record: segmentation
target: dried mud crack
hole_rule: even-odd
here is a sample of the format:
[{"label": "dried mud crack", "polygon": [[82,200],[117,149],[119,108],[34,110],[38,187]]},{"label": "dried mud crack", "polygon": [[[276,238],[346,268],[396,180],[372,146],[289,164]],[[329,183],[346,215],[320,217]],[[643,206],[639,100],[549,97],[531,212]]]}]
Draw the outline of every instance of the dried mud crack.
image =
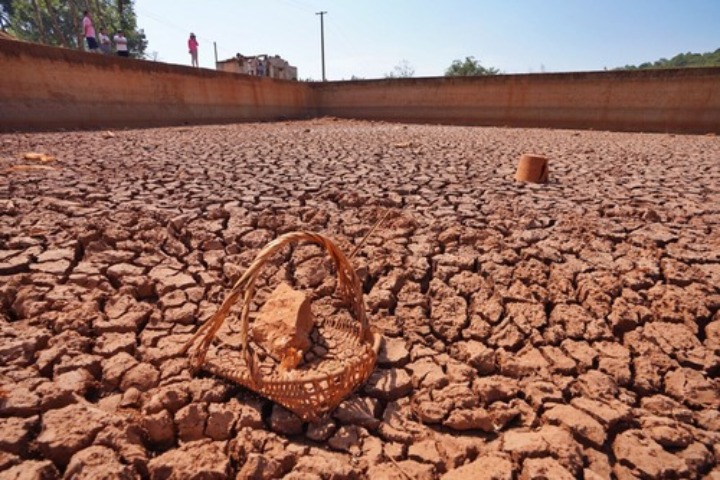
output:
[{"label": "dried mud crack", "polygon": [[[99,132],[0,134],[0,478],[448,478],[720,478],[720,141],[715,136],[698,136],[402,125],[324,119],[302,122]],[[325,233],[348,253],[387,208],[393,213],[353,260],[362,281],[371,322],[386,337],[378,365],[369,381],[325,420],[312,424],[240,387],[207,374],[191,375],[182,347],[264,245],[284,232],[301,229]],[[264,271],[258,305],[280,279],[313,293],[320,314],[335,314],[333,303],[324,300],[335,285],[318,250],[303,246],[289,249]],[[551,183],[541,186],[513,182],[516,160],[527,151],[549,156]],[[25,152],[41,152],[57,158],[42,169],[20,168]]]}]

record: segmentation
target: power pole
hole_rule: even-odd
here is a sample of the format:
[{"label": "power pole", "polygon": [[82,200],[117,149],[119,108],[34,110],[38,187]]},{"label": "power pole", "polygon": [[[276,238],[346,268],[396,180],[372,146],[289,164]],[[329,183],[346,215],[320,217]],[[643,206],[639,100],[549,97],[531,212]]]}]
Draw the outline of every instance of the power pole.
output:
[{"label": "power pole", "polygon": [[321,50],[322,72],[322,81],[324,82],[326,81],[325,66],[325,62],[324,39],[324,15],[327,14],[327,11],[316,12],[316,15],[320,15],[321,25]]}]

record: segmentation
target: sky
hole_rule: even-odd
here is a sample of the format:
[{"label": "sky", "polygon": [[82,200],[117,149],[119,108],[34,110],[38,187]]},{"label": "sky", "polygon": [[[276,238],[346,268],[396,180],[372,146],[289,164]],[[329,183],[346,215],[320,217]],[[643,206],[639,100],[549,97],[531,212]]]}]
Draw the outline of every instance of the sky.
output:
[{"label": "sky", "polygon": [[472,56],[484,66],[498,68],[503,74],[602,70],[666,58],[685,52],[703,53],[720,49],[720,0],[323,0],[135,0],[139,28],[144,29],[149,42],[146,53],[160,61],[188,65],[187,39],[192,31],[198,37],[200,67],[214,68],[214,42],[221,61],[240,53],[247,56],[261,54],[279,55],[298,68],[299,79],[322,80],[320,12],[323,10],[326,80],[338,80],[383,78],[402,65],[414,70],[414,77],[442,76],[453,61]]}]

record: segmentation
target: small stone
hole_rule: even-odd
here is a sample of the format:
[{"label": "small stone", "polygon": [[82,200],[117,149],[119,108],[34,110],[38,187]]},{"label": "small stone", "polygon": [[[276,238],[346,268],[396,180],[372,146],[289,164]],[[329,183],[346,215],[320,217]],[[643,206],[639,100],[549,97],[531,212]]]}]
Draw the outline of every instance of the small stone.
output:
[{"label": "small stone", "polygon": [[259,429],[266,428],[262,417],[263,402],[259,400],[247,400],[242,403],[235,398],[231,398],[229,405],[236,413],[236,429],[239,430],[245,427],[249,427],[255,429]]},{"label": "small stone", "polygon": [[103,446],[95,445],[76,453],[70,461],[64,474],[64,478],[70,478],[79,480],[83,479],[110,478],[121,480],[132,480],[138,477],[137,473],[130,467],[121,463],[118,454],[110,448]]},{"label": "small stone", "polygon": [[0,418],[0,432],[3,432],[0,436],[0,451],[8,452],[17,455],[21,455],[27,450],[29,440],[34,430],[39,423],[39,417],[35,416],[34,417],[24,418],[13,417],[5,418]]},{"label": "small stone", "polygon": [[333,449],[354,454],[359,454],[362,443],[362,435],[357,426],[349,425],[351,426],[341,426],[328,441],[328,445]]},{"label": "small stone", "polygon": [[208,407],[208,414],[207,423],[205,429],[205,435],[214,440],[227,440],[231,438],[233,429],[236,421],[236,415],[233,411],[222,404],[212,403]]},{"label": "small stone", "polygon": [[111,357],[118,353],[123,352],[133,355],[135,351],[136,343],[136,337],[134,333],[116,333],[108,332],[98,337],[93,348],[93,353],[101,356],[107,358]]},{"label": "small stone", "polygon": [[496,375],[487,377],[478,378],[473,383],[473,389],[478,395],[481,401],[487,405],[499,400],[507,401],[515,397],[518,392],[518,384],[517,380],[510,378]]},{"label": "small stone", "polygon": [[[412,386],[416,388],[424,388],[439,389],[444,387],[449,384],[449,380],[448,376],[443,370],[441,366],[434,362],[430,357],[422,358],[410,364],[406,367],[412,374]],[[433,356],[437,353],[431,350]]]},{"label": "small stone", "polygon": [[367,478],[372,479],[386,479],[409,478],[416,480],[432,480],[436,477],[435,473],[435,469],[432,465],[419,462],[412,460],[404,460],[394,463],[383,463],[369,468],[367,472]]},{"label": "small stone", "polygon": [[450,471],[441,477],[442,480],[465,480],[469,479],[478,480],[512,480],[513,476],[513,466],[510,460],[504,457],[489,455],[483,455],[472,462],[459,467]]},{"label": "small stone", "polygon": [[537,409],[550,403],[562,403],[564,400],[562,391],[558,386],[551,382],[542,380],[535,380],[531,378],[528,383],[522,386],[522,390],[528,403]]},{"label": "small stone", "polygon": [[29,460],[10,467],[1,473],[3,480],[10,480],[39,479],[41,480],[62,478],[60,473],[52,462],[48,460]]},{"label": "small stone", "polygon": [[293,468],[293,473],[297,473],[300,478],[310,478],[315,479],[319,478],[344,479],[359,479],[363,477],[361,469],[352,465],[351,458],[348,454],[344,453],[323,450],[312,448],[308,454],[299,456],[296,464]]},{"label": "small stone", "polygon": [[702,372],[687,368],[679,368],[668,373],[665,377],[665,388],[668,395],[691,406],[707,408],[720,408],[720,393],[715,385],[705,377]]},{"label": "small stone", "polygon": [[0,473],[7,470],[21,462],[21,458],[17,455],[12,454],[2,450],[0,450]]},{"label": "small stone", "polygon": [[333,415],[341,424],[358,425],[373,430],[379,426],[380,421],[377,417],[380,407],[379,402],[376,398],[360,397],[354,395],[344,401],[338,406]]},{"label": "small stone", "polygon": [[408,459],[415,460],[424,463],[428,463],[433,465],[437,468],[440,468],[443,464],[443,459],[434,440],[428,439],[413,443],[408,450]]},{"label": "small stone", "polygon": [[146,432],[148,440],[152,443],[160,446],[171,445],[175,440],[175,425],[171,413],[166,410],[162,410],[156,413],[143,415],[142,420],[142,424]]},{"label": "small stone", "polygon": [[620,422],[624,422],[630,420],[632,413],[631,408],[625,404],[615,399],[608,399],[603,401],[590,399],[585,397],[576,397],[571,401],[571,405],[581,410],[600,421],[606,429],[610,429]]},{"label": "small stone", "polygon": [[6,385],[3,389],[4,396],[0,402],[0,415],[7,416],[30,417],[40,412],[40,399],[36,393],[23,386],[11,385]]},{"label": "small stone", "polygon": [[119,384],[126,372],[138,364],[138,361],[133,357],[127,353],[121,352],[102,363],[102,373],[103,383],[107,390],[114,390]]},{"label": "small stone", "polygon": [[314,321],[309,298],[304,292],[294,290],[284,282],[278,285],[268,297],[253,323],[251,334],[254,340],[286,369],[295,369],[311,345],[309,336],[314,325]]},{"label": "small stone", "polygon": [[92,388],[95,386],[96,382],[92,375],[86,369],[78,369],[56,375],[53,382],[59,389],[72,392],[82,397]]},{"label": "small stone", "polygon": [[144,411],[148,413],[156,413],[166,409],[173,414],[189,403],[190,397],[185,388],[178,384],[172,384],[148,391],[145,395],[151,395],[144,401]]},{"label": "small stone", "polygon": [[395,338],[383,337],[380,350],[378,356],[377,362],[379,366],[384,368],[397,367],[402,367],[406,365],[411,357],[408,350],[407,351],[405,340],[401,338]]},{"label": "small stone", "polygon": [[205,424],[207,419],[207,413],[202,404],[196,403],[192,403],[178,410],[175,416],[175,423],[177,427],[178,435],[179,439],[185,442],[191,442],[202,439],[204,435]]},{"label": "small stone", "polygon": [[571,406],[565,405],[556,405],[544,412],[543,417],[552,423],[566,426],[581,440],[588,442],[597,448],[602,448],[605,442],[606,438],[605,430],[602,425],[589,415]]},{"label": "small stone", "polygon": [[676,449],[685,448],[692,443],[694,439],[692,433],[679,422],[674,419],[656,416],[649,416],[640,418],[640,427],[648,436],[667,449]]},{"label": "small stone", "polygon": [[188,478],[199,478],[211,480],[227,479],[230,472],[230,462],[224,451],[224,442],[197,441],[184,444],[176,449],[170,450],[152,459],[148,464],[149,475],[151,479]]},{"label": "small stone", "polygon": [[524,461],[522,471],[519,478],[521,480],[574,480],[576,477],[567,470],[556,460],[552,458],[545,457],[543,458],[530,458]]},{"label": "small stone", "polygon": [[53,461],[56,465],[65,466],[72,456],[77,452],[90,446],[98,433],[106,426],[109,417],[105,412],[91,406],[83,404],[74,404],[63,408],[46,412],[42,418],[42,430],[36,441],[43,456]]},{"label": "small stone", "polygon": [[496,431],[493,415],[485,409],[477,408],[475,409],[455,409],[451,411],[449,417],[442,423],[446,426],[454,430],[481,430],[487,432],[492,432]]},{"label": "small stone", "polygon": [[657,478],[684,477],[690,474],[687,464],[680,458],[667,452],[657,443],[639,430],[627,430],[618,435],[613,442],[613,452],[618,462],[629,468],[639,476],[646,476],[650,478]]},{"label": "small stone", "polygon": [[270,418],[270,426],[273,431],[290,436],[301,434],[303,429],[303,422],[296,414],[277,404],[273,404],[272,412]]},{"label": "small stone", "polygon": [[368,395],[382,400],[391,401],[406,396],[412,391],[413,385],[410,377],[404,369],[400,368],[395,368],[386,370],[377,370],[373,372],[365,385],[364,390]]},{"label": "small stone", "polygon": [[148,363],[140,363],[126,372],[120,384],[121,390],[126,390],[132,387],[134,387],[143,392],[149,390],[157,385],[159,380],[160,375],[157,369]]},{"label": "small stone", "polygon": [[451,346],[450,351],[451,355],[473,367],[481,375],[488,375],[496,371],[495,358],[495,350],[486,347],[484,343],[474,340],[465,341],[457,342]]},{"label": "small stone", "polygon": [[309,423],[306,432],[306,437],[317,442],[323,442],[329,439],[337,430],[337,424],[330,418],[326,418],[317,422]]}]

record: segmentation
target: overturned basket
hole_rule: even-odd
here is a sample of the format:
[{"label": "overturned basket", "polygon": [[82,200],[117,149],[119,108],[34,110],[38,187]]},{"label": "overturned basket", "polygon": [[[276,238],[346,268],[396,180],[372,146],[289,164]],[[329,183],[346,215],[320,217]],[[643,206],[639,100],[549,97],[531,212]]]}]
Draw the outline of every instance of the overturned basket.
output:
[{"label": "overturned basket", "polygon": [[[327,238],[318,234],[306,232],[293,232],[282,235],[266,245],[239,280],[235,284],[216,313],[202,325],[187,345],[186,349],[192,348],[191,363],[194,370],[202,369],[240,384],[282,405],[307,421],[315,420],[335,407],[367,379],[373,371],[379,350],[381,336],[371,331],[366,314],[359,280],[347,257]],[[337,292],[353,318],[327,318],[316,326],[320,336],[331,340],[327,355],[288,371],[267,362],[261,364],[254,345],[249,341],[249,314],[255,292],[255,283],[268,259],[287,244],[302,241],[314,243],[324,248],[334,262],[337,272]],[[239,341],[240,349],[227,348],[220,343],[216,348],[211,348],[232,307],[239,302],[241,307]]]}]

